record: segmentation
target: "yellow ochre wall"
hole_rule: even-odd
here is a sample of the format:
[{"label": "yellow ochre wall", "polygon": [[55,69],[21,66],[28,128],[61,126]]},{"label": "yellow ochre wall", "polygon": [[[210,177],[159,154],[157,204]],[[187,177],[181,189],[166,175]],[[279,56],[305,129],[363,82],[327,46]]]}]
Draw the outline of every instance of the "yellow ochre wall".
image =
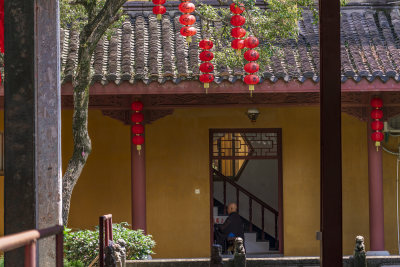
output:
[{"label": "yellow ochre wall", "polygon": [[[256,124],[251,123],[245,114],[246,108],[228,109],[223,108],[205,109],[176,109],[175,113],[146,126],[147,206],[148,232],[153,235],[157,243],[154,258],[209,257],[210,215],[208,139],[210,128],[282,128],[283,138],[283,182],[284,230],[285,256],[319,255],[319,242],[315,240],[315,233],[319,227],[319,109],[315,107],[283,107],[281,108],[260,108],[261,114]],[[89,115],[89,130],[92,140],[93,150],[73,193],[69,226],[75,228],[91,228],[98,223],[98,215],[113,213],[114,222],[126,221],[130,223],[130,129],[122,123],[102,115],[99,110],[90,110]],[[367,145],[366,124],[353,117],[343,114],[343,210],[344,254],[352,254],[355,235],[364,235],[369,249]],[[384,153],[385,248],[392,253],[396,252],[395,168],[396,158]],[[63,171],[72,152],[72,140],[71,129],[72,111],[64,110],[62,114],[62,129]],[[200,189],[200,195],[193,194],[196,188]],[[3,231],[2,220],[0,220],[0,231]],[[1,111],[1,127],[3,124],[3,115]],[[0,212],[3,219],[2,206],[0,204]],[[4,189],[1,182],[0,193]]]},{"label": "yellow ochre wall", "polygon": [[[155,258],[190,257],[209,257],[209,212],[209,160],[208,141],[210,128],[282,128],[283,137],[284,239],[286,256],[311,255],[319,255],[319,242],[315,240],[315,233],[319,228],[319,109],[315,107],[283,107],[281,108],[260,108],[261,114],[256,124],[251,124],[245,113],[246,109],[226,109],[222,108],[206,109],[176,109],[173,115],[168,116],[146,126],[147,205],[148,232],[153,235],[157,243]],[[116,221],[130,221],[130,160],[129,127],[102,115],[99,111],[90,111],[89,129],[93,143],[93,152],[77,185],[73,195],[70,224],[74,227],[90,227],[96,224],[98,215],[105,213],[112,213]],[[367,145],[366,124],[343,113],[343,194],[344,254],[352,254],[355,236],[360,234],[366,237],[367,250],[369,246]],[[393,158],[385,154],[385,203],[386,249],[395,252],[395,208],[388,204],[387,198],[392,204],[394,196]],[[72,111],[63,111],[63,149],[64,164],[71,152],[71,130],[65,119],[71,120]],[[194,193],[194,189],[200,189],[199,196]]]}]

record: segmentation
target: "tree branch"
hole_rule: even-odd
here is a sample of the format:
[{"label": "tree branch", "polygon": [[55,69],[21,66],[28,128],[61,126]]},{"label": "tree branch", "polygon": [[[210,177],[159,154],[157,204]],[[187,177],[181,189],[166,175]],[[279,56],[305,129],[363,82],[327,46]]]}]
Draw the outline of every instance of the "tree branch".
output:
[{"label": "tree branch", "polygon": [[[88,130],[88,110],[89,96],[90,74],[90,60],[96,46],[106,31],[119,17],[118,12],[126,0],[107,0],[102,9],[95,15],[96,5],[96,0],[87,0],[85,8],[88,13],[88,22],[84,27],[80,35],[80,43],[78,57],[78,63],[76,73],[73,82],[74,111],[72,124],[74,145],[73,154],[68,163],[67,169],[63,178],[63,208],[62,212],[64,225],[67,225],[71,198],[73,189],[85,165],[92,148]],[[85,0],[76,0],[83,2]]]}]

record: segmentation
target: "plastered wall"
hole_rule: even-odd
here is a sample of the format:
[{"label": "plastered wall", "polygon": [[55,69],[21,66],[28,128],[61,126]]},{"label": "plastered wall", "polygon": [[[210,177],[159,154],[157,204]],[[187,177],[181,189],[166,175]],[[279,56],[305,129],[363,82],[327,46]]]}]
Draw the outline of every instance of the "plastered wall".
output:
[{"label": "plastered wall", "polygon": [[[319,228],[319,109],[315,107],[286,107],[284,108],[260,108],[261,114],[256,124],[252,125],[246,116],[244,108],[232,109],[217,108],[211,109],[176,109],[174,114],[161,119],[146,127],[147,205],[148,232],[153,235],[157,243],[155,257],[164,258],[209,257],[210,194],[208,164],[208,129],[213,128],[282,128],[283,138],[283,171],[284,243],[286,256],[311,255],[319,255],[319,242],[315,240],[315,233]],[[112,213],[116,222],[126,221],[130,223],[130,128],[117,121],[102,115],[100,111],[92,110],[89,113],[89,132],[92,138],[93,151],[73,193],[69,226],[73,228],[93,228],[98,222],[98,215]],[[369,246],[367,145],[366,124],[343,113],[343,214],[344,254],[352,254],[354,237],[359,234],[366,236],[367,250]],[[392,253],[396,252],[395,172],[396,158],[384,153],[385,248]],[[64,171],[69,157],[72,153],[72,140],[71,129],[72,111],[64,110],[62,114],[62,132],[63,166]],[[3,203],[0,202],[0,234],[3,230]],[[391,138],[391,143],[395,148],[398,140]],[[194,189],[200,189],[200,194],[195,194]],[[3,111],[0,118],[3,128]],[[4,188],[1,182],[0,194]]]}]

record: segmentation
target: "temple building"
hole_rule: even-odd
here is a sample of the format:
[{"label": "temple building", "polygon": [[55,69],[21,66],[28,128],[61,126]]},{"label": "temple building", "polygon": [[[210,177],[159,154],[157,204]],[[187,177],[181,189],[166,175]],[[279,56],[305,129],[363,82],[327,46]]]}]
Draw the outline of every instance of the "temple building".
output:
[{"label": "temple building", "polygon": [[[131,2],[125,3],[124,10],[130,17],[110,39],[102,38],[93,56],[90,96],[89,127],[93,150],[73,192],[68,226],[74,229],[93,229],[100,215],[112,213],[114,222],[127,222],[153,236],[156,243],[154,258],[182,258],[209,257],[215,223],[220,225],[226,218],[225,205],[233,202],[238,204],[240,214],[245,222],[246,244],[249,253],[272,254],[287,256],[315,256],[320,254],[320,241],[315,238],[320,226],[320,130],[319,89],[319,32],[310,12],[305,12],[299,23],[299,40],[282,40],[279,45],[282,52],[273,55],[268,65],[260,65],[260,80],[251,97],[248,87],[243,81],[244,71],[219,65],[214,70],[215,79],[206,92],[200,80],[198,40],[202,39],[200,17],[195,25],[198,31],[189,46],[180,33],[178,2],[166,2],[167,11],[159,21],[152,12],[152,2]],[[400,13],[398,5],[389,1],[352,1],[342,9],[342,50],[341,59],[342,65],[343,255],[352,255],[355,235],[364,235],[368,252],[398,254],[396,215],[396,155],[385,152],[383,147],[398,154],[400,142],[395,132],[400,128],[400,64]],[[76,65],[79,40],[77,32],[61,29],[62,91],[62,157],[64,171],[72,153],[73,75]],[[371,102],[373,98],[381,98],[385,138],[379,148],[371,138]],[[136,101],[143,102],[144,143],[139,151],[132,141],[131,104]],[[1,232],[4,225],[0,219]],[[1,120],[0,131],[4,128]]]}]

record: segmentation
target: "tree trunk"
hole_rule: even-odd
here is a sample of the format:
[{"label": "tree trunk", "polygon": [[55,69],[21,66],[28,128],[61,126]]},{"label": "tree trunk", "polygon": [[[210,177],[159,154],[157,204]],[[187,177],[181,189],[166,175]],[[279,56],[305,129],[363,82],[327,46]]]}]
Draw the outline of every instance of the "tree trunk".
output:
[{"label": "tree trunk", "polygon": [[126,0],[107,0],[103,8],[96,15],[90,16],[88,22],[80,34],[80,43],[78,55],[78,63],[75,77],[73,80],[74,96],[74,108],[73,121],[72,125],[74,146],[72,156],[68,163],[66,171],[63,178],[62,191],[63,189],[63,205],[62,210],[63,224],[67,226],[71,198],[74,187],[77,182],[84,167],[91,150],[91,140],[88,133],[88,112],[89,96],[90,74],[90,59],[99,41],[103,36],[106,31],[115,21],[118,17],[117,13]]}]

